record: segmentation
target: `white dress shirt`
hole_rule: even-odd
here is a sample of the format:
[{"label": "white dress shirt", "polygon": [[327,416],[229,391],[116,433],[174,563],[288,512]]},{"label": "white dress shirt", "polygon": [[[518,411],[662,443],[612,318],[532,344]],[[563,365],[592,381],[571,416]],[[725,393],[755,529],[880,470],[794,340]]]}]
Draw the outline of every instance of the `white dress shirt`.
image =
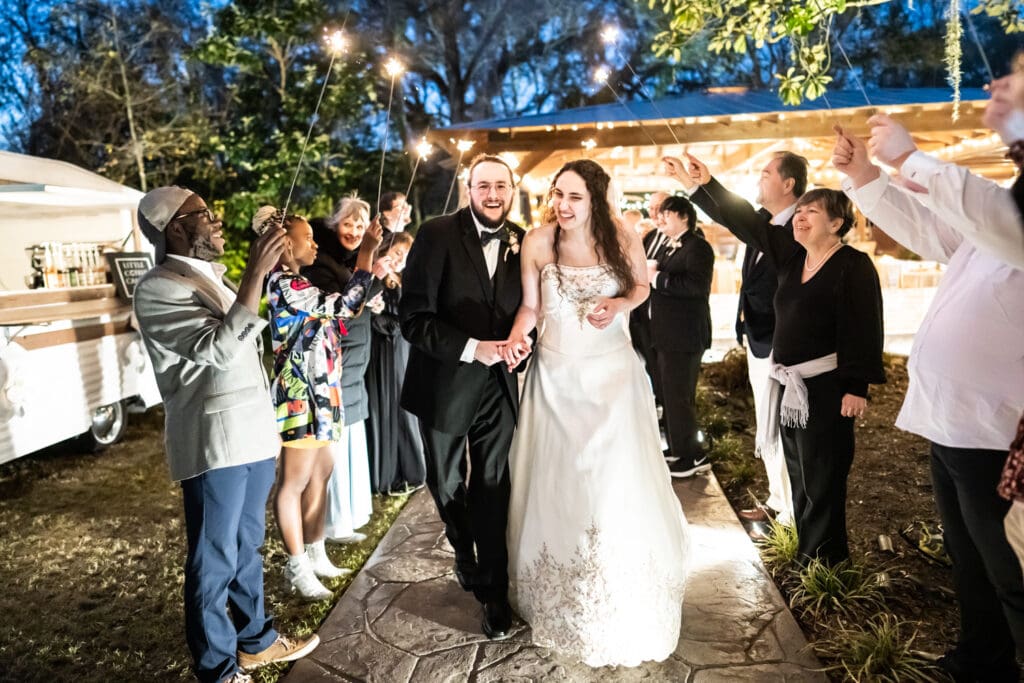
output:
[{"label": "white dress shirt", "polygon": [[910,155],[901,168],[902,176],[926,188],[929,193],[915,197],[937,215],[943,216],[951,227],[959,232],[974,245],[1018,268],[1024,268],[1024,221],[1009,190],[989,180],[975,175],[965,168],[949,162],[943,162],[919,151]]},{"label": "white dress shirt", "polygon": [[[922,257],[949,264],[925,318],[915,336],[908,367],[910,377],[907,395],[895,425],[946,447],[1006,450],[1015,436],[1017,423],[1024,407],[1024,273],[965,241],[959,221],[956,230],[918,200],[917,195],[898,187],[884,173],[877,179],[855,190],[848,177],[842,184],[845,192],[868,218],[893,238]],[[951,221],[957,221],[956,214],[942,214]]]},{"label": "white dress shirt", "polygon": [[[483,253],[488,272],[489,277],[493,278],[496,270],[500,249],[501,242],[495,239],[482,246]],[[475,352],[480,340],[470,337],[468,340],[460,357],[461,362],[472,363],[475,358]],[[481,224],[474,213],[470,211],[472,217],[479,236],[483,231],[492,231]]]},{"label": "white dress shirt", "polygon": [[224,298],[224,308],[229,308],[237,297],[236,293],[226,286],[223,279],[227,267],[217,262],[207,261],[174,254],[167,254],[166,258],[171,259],[175,259],[186,263],[193,269],[202,275],[215,285],[218,291]]}]

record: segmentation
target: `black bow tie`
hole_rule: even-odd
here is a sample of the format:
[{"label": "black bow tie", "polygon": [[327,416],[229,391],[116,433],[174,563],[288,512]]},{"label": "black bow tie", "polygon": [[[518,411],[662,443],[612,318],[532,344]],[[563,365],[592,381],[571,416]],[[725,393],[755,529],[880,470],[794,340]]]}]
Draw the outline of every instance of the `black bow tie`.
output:
[{"label": "black bow tie", "polygon": [[497,240],[508,245],[509,241],[508,229],[503,226],[492,231],[490,230],[481,230],[480,237],[481,245],[485,247],[493,240]]}]

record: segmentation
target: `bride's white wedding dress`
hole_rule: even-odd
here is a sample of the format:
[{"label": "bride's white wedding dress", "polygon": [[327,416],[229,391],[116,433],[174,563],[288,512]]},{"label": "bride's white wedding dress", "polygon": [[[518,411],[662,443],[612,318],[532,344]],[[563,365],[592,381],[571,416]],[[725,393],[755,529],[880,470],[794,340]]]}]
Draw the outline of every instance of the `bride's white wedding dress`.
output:
[{"label": "bride's white wedding dress", "polygon": [[600,296],[614,296],[620,288],[605,265],[579,268],[549,264],[541,270],[541,320],[539,337],[526,376],[518,425],[510,453],[512,493],[508,527],[510,598],[518,613],[531,625],[534,642],[578,659],[591,666],[619,665],[634,666],[649,660],[662,661],[675,650],[679,636],[688,539],[686,522],[662,457],[653,395],[646,375],[630,343],[623,320],[617,317],[604,331],[594,328],[585,318]]}]

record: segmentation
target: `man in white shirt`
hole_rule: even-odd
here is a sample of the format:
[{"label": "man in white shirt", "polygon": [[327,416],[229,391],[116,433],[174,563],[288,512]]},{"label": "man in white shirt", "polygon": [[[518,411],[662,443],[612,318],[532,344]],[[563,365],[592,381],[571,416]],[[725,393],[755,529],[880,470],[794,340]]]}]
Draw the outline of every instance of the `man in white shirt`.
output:
[{"label": "man in white shirt", "polygon": [[[928,204],[936,199],[898,186],[868,160],[868,151],[863,142],[840,131],[833,157],[836,168],[847,175],[842,187],[865,216],[896,240],[924,258],[949,264],[947,271],[915,339],[908,367],[911,381],[896,425],[930,440],[932,480],[947,550],[953,562],[953,575],[960,611],[961,630],[958,644],[939,663],[955,680],[1017,681],[1016,649],[1024,650],[1024,581],[1021,568],[1004,532],[1002,522],[1010,505],[995,490],[1024,405],[1024,350],[1024,272],[975,247],[965,236],[985,230],[975,210],[932,210]],[[964,177],[957,174],[936,175],[937,166],[905,144],[910,136],[896,135],[889,117],[874,117],[872,146],[881,162],[900,166],[904,176],[941,192],[944,184]]]},{"label": "man in white shirt", "polygon": [[146,194],[139,203],[139,226],[155,248],[157,265],[140,278],[134,294],[134,308],[164,402],[166,452],[172,478],[182,486],[187,547],[184,594],[186,639],[193,658],[193,670],[200,682],[249,681],[245,672],[273,662],[291,661],[310,653],[320,641],[317,636],[295,639],[279,636],[264,608],[262,557],[259,550],[264,541],[266,500],[273,482],[280,445],[267,379],[262,365],[260,331],[269,323],[257,315],[263,280],[277,262],[284,248],[284,231],[277,227],[255,241],[237,294],[223,284],[224,267],[214,262],[225,251],[222,225],[199,196],[181,187],[160,187]]}]

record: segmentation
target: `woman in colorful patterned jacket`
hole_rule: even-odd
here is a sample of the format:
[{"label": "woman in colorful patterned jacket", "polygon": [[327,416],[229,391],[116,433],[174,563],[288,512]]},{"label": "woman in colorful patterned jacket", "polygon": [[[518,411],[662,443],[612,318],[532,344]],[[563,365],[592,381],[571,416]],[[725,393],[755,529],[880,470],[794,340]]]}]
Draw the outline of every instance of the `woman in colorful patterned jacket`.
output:
[{"label": "woman in colorful patterned jacket", "polygon": [[[317,250],[310,224],[301,217],[290,215],[282,219],[286,234],[286,251],[266,282],[274,357],[271,392],[283,445],[275,503],[276,518],[289,557],[285,570],[287,589],[309,600],[323,600],[332,594],[317,578],[336,578],[349,572],[332,565],[324,548],[325,487],[334,465],[329,443],[340,438],[344,416],[341,392],[341,360],[338,340],[347,333],[343,321],[360,314],[371,282],[374,255],[381,238],[381,227],[371,225],[358,255],[356,273],[342,293],[325,294],[298,273],[301,267],[313,263]],[[262,207],[252,222],[257,234],[283,218],[273,207]]]}]

